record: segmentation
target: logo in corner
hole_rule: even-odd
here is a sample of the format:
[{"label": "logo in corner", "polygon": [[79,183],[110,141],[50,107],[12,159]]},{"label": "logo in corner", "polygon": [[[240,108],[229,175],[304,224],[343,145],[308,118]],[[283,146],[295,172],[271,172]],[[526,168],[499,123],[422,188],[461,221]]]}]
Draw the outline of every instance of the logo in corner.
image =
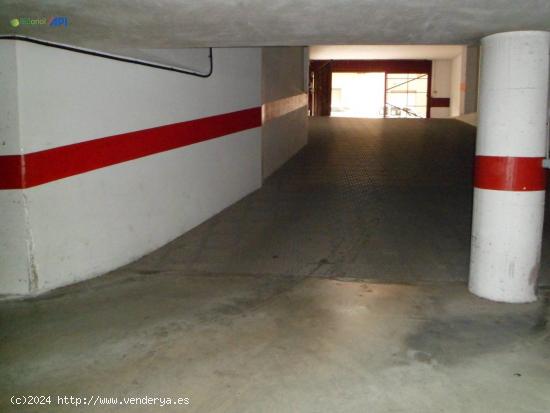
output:
[{"label": "logo in corner", "polygon": [[53,27],[57,27],[61,26],[68,27],[68,18],[65,16],[53,16],[55,17],[50,17],[48,21],[49,26]]},{"label": "logo in corner", "polygon": [[53,17],[45,18],[47,17],[33,18],[26,17],[12,18],[10,21],[10,25],[15,28],[22,26],[42,26],[46,25],[52,27],[68,27],[69,23],[68,21],[68,17],[64,16],[51,16]]}]

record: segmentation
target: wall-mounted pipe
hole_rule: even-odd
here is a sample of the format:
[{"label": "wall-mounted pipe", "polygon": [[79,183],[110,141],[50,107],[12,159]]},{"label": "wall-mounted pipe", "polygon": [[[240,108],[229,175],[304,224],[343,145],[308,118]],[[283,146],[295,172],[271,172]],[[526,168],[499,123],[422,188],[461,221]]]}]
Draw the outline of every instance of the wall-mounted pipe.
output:
[{"label": "wall-mounted pipe", "polygon": [[150,67],[189,75],[203,78],[207,78],[211,76],[213,72],[213,55],[212,48],[209,48],[209,56],[210,66],[208,71],[204,73],[172,66],[160,64],[149,61],[102,52],[95,50],[49,41],[21,35],[0,35],[0,40],[19,40],[42,45],[75,52],[123,62],[137,64]]}]

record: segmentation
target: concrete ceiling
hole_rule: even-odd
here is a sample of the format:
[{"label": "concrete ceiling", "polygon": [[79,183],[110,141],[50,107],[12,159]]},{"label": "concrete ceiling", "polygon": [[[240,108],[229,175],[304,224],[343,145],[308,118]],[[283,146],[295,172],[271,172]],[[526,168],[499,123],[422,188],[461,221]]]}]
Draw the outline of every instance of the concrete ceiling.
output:
[{"label": "concrete ceiling", "polygon": [[463,46],[453,45],[356,45],[334,46],[319,45],[310,47],[309,55],[312,60],[329,60],[362,59],[366,60],[371,59],[426,59],[430,60],[445,59],[452,59],[462,52]]},{"label": "concrete ceiling", "polygon": [[[546,0],[263,0],[72,0],[0,0],[0,33],[18,33],[80,46],[102,48],[116,47],[175,48],[198,46],[308,45],[315,44],[466,44],[476,42],[482,36],[496,32],[531,29],[550,30],[550,1]],[[53,15],[68,16],[69,27],[27,26],[11,27],[9,23],[13,17],[48,17]]]}]

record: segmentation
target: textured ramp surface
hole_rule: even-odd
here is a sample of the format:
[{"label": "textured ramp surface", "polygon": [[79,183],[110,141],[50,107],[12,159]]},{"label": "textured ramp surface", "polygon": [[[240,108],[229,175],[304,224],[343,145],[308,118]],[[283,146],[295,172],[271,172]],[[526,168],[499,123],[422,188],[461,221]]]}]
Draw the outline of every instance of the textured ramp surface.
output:
[{"label": "textured ramp surface", "polygon": [[[384,281],[414,282],[465,281],[468,276],[472,194],[472,171],[475,137],[475,127],[453,120],[311,118],[310,123],[310,139],[308,145],[276,173],[267,180],[262,188],[158,251],[133,264],[136,268],[156,271],[183,269],[187,271],[259,274],[308,275],[332,277],[350,277]],[[549,242],[544,242],[542,283],[548,284],[550,276],[545,260],[550,256]],[[548,227],[544,238],[550,239]]]}]

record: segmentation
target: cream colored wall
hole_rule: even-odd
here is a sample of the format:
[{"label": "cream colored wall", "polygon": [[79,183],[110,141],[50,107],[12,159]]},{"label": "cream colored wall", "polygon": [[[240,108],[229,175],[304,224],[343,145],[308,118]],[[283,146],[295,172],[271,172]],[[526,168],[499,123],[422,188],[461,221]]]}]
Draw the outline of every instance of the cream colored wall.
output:
[{"label": "cream colored wall", "polygon": [[466,87],[466,47],[463,47],[461,53],[452,60],[451,71],[451,92],[450,115],[452,117],[464,114],[465,97]]},{"label": "cream colored wall", "polygon": [[[442,60],[433,60],[432,65],[431,96],[437,98],[450,98],[451,92],[451,66],[452,62],[448,59]],[[431,118],[446,118],[450,116],[450,109],[447,107],[435,107],[431,109]]]},{"label": "cream colored wall", "polygon": [[302,148],[307,142],[307,103],[305,79],[306,68],[309,66],[306,52],[303,47],[263,47],[262,52],[262,102],[264,117],[262,128],[262,174],[265,179],[272,174]]}]

